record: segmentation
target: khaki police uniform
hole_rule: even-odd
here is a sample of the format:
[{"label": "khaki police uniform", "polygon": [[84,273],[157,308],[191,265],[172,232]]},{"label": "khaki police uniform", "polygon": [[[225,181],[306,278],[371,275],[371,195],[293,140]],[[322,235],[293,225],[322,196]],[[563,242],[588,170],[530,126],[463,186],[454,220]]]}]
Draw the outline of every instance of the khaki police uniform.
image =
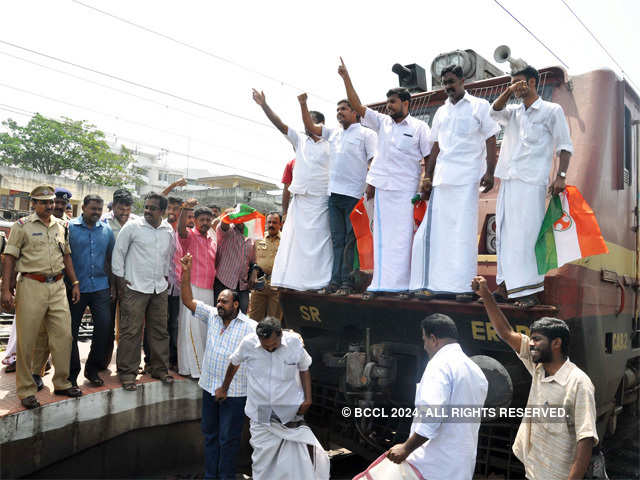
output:
[{"label": "khaki police uniform", "polygon": [[270,282],[274,261],[279,245],[281,236],[279,232],[276,237],[267,236],[263,239],[255,242],[255,263],[264,271],[266,278],[265,286],[263,290],[252,290],[248,312],[248,316],[257,321],[261,321],[267,316],[271,316],[282,320],[282,311],[279,300],[279,292],[277,288],[271,287]]},{"label": "khaki police uniform", "polygon": [[[16,380],[18,397],[22,399],[36,394],[37,390],[31,371],[34,356],[39,354],[35,352],[39,333],[42,328],[46,329],[54,367],[53,385],[56,390],[64,390],[70,388],[72,384],[68,381],[71,350],[71,320],[65,286],[61,275],[64,269],[63,254],[70,254],[66,223],[51,215],[49,226],[45,225],[35,213],[17,221],[12,227],[4,254],[16,257],[16,270],[20,273],[16,287],[17,371]],[[53,189],[49,187],[37,187],[32,193],[32,199],[53,199]],[[32,278],[24,274],[36,274],[41,276],[40,280]]]}]

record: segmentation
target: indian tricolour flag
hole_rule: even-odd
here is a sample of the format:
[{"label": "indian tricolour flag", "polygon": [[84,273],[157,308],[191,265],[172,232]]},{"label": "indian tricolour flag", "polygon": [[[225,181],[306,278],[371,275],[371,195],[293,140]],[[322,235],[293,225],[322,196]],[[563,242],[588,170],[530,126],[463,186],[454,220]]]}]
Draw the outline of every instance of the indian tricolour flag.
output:
[{"label": "indian tricolour flag", "polygon": [[565,192],[552,197],[546,212],[541,229],[539,233],[535,248],[538,270],[538,274],[543,275],[548,271],[575,260],[608,252],[593,211],[583,198],[576,186],[567,186]]},{"label": "indian tricolour flag", "polygon": [[222,216],[221,219],[224,223],[231,224],[244,224],[244,228],[243,235],[254,240],[263,238],[265,229],[265,216],[253,208],[245,204],[237,204],[234,209],[234,210]]}]

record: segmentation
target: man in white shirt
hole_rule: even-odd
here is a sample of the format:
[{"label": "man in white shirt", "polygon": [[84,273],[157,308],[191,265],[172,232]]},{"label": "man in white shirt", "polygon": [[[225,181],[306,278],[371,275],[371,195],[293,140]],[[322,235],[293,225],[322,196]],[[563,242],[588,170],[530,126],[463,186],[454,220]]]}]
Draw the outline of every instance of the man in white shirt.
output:
[{"label": "man in white shirt", "polygon": [[188,252],[181,260],[182,271],[181,288],[182,302],[196,318],[207,325],[206,344],[202,365],[199,385],[203,390],[202,413],[202,430],[204,437],[205,463],[205,478],[219,478],[223,480],[232,480],[236,478],[236,459],[239,448],[244,421],[244,411],[247,394],[247,380],[244,366],[230,384],[225,402],[218,402],[215,398],[215,389],[222,384],[230,357],[245,336],[255,331],[256,323],[240,311],[239,305],[240,299],[238,293],[227,289],[220,292],[215,308],[200,301],[194,299],[191,283],[192,257]]},{"label": "man in white shirt", "polygon": [[[250,420],[251,444],[253,448],[252,461],[252,477],[256,480],[305,479],[325,480],[329,478],[329,461],[328,456],[308,426],[304,424],[303,416],[311,404],[311,379],[309,370],[312,360],[304,348],[302,338],[296,333],[282,330],[280,321],[272,317],[267,317],[257,325],[255,332],[244,337],[230,359],[223,383],[215,392],[216,399],[222,401],[227,397],[230,386],[235,374],[242,365],[246,366],[247,382],[247,399],[245,411]],[[313,450],[313,460],[309,454]]]},{"label": "man in white shirt", "polygon": [[377,135],[373,130],[363,127],[360,123],[358,115],[345,98],[337,103],[337,119],[342,128],[331,129],[319,124],[315,124],[307,108],[307,93],[298,96],[301,105],[303,121],[307,131],[328,141],[331,147],[328,192],[329,196],[329,216],[333,249],[333,263],[330,286],[320,293],[336,293],[342,296],[351,294],[354,286],[354,281],[352,276],[355,252],[355,236],[351,222],[350,215],[358,201],[362,198],[366,184],[366,178],[369,165],[375,155],[377,140]]},{"label": "man in white shirt", "polygon": [[[333,260],[329,220],[328,193],[330,149],[329,144],[325,139],[308,131],[299,133],[289,127],[274,113],[266,102],[264,93],[253,89],[253,98],[276,128],[283,133],[292,145],[296,154],[295,167],[292,182],[289,187],[289,191],[292,196],[288,210],[286,224],[283,229],[280,243],[274,263],[271,280],[271,286],[288,288],[296,290],[320,290],[326,288],[330,283]],[[324,115],[313,110],[310,114],[316,124],[324,124]]]},{"label": "man in white shirt", "polygon": [[169,351],[169,341],[167,323],[169,257],[171,252],[172,227],[163,217],[168,201],[164,196],[151,192],[145,198],[143,217],[127,221],[118,236],[112,254],[112,273],[116,276],[119,287],[120,308],[119,339],[116,360],[118,374],[125,390],[135,391],[137,387],[135,381],[140,361],[140,347],[143,329],[147,330],[147,335],[150,352],[149,369],[152,376],[161,380],[165,383],[170,383],[174,380],[168,373]]},{"label": "man in white shirt", "polygon": [[409,115],[410,92],[403,88],[394,88],[387,92],[387,115],[379,113],[362,105],[351,81],[348,71],[342,60],[337,72],[343,78],[349,103],[362,118],[362,125],[376,131],[378,135],[377,153],[372,163],[366,179],[367,184],[365,194],[368,198],[374,198],[373,238],[374,244],[374,263],[373,280],[362,299],[371,299],[379,292],[395,292],[405,296],[409,288],[411,261],[411,249],[414,231],[413,206],[411,201],[418,189],[421,162],[426,160],[431,150],[430,130],[427,124]]},{"label": "man in white shirt", "polygon": [[[409,438],[403,443],[395,445],[388,451],[384,460],[370,470],[370,479],[424,479],[471,480],[474,474],[480,418],[469,418],[462,422],[445,420],[450,407],[462,406],[482,408],[484,404],[488,389],[488,383],[482,371],[462,350],[458,342],[458,332],[455,324],[451,318],[443,314],[436,313],[425,318],[421,323],[424,348],[430,359],[416,389],[415,406],[418,412],[428,407],[432,412],[445,412],[440,416],[431,416],[424,419],[416,418],[411,426]],[[416,469],[421,476],[415,474]]]},{"label": "man in white shirt", "polygon": [[496,158],[496,135],[499,131],[498,125],[489,115],[490,105],[486,100],[475,97],[466,92],[464,86],[464,75],[461,66],[449,65],[442,70],[441,77],[448,99],[436,112],[431,126],[432,150],[424,170],[421,185],[422,197],[430,199],[426,214],[414,238],[412,256],[410,290],[426,296],[445,293],[468,294],[470,283],[477,271],[478,186],[483,186],[485,194],[493,187]]},{"label": "man in white shirt", "polygon": [[[544,275],[538,274],[535,252],[535,245],[545,213],[545,196],[551,170],[554,150],[558,154],[559,160],[557,175],[549,189],[549,193],[556,195],[564,190],[566,174],[573,149],[566,117],[560,105],[542,100],[537,93],[539,74],[533,67],[529,66],[522,71],[512,74],[512,84],[494,101],[490,114],[505,130],[495,174],[501,181],[496,210],[497,246],[497,282],[499,287],[495,294],[499,299],[517,298],[515,306],[525,309],[540,303],[535,293],[544,290]],[[523,103],[506,105],[512,95],[521,99]]]}]

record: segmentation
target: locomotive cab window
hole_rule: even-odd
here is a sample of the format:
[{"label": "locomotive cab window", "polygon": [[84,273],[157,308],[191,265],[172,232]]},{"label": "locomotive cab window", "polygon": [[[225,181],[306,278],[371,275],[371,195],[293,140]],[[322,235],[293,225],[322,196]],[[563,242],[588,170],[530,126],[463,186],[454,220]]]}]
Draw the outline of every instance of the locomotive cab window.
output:
[{"label": "locomotive cab window", "polygon": [[624,112],[624,139],[623,180],[623,185],[631,185],[632,163],[632,122],[630,110],[625,105]]}]

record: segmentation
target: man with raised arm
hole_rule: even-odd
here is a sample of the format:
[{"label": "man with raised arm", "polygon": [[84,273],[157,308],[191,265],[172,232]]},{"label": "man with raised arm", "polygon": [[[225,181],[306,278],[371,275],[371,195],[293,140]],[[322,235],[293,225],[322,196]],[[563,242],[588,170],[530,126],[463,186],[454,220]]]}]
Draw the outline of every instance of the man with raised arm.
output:
[{"label": "man with raised arm", "polygon": [[[253,98],[276,128],[290,141],[296,153],[295,170],[289,190],[292,196],[287,215],[287,221],[274,263],[271,281],[271,286],[288,288],[296,290],[319,290],[324,292],[330,283],[333,258],[328,211],[329,153],[329,143],[321,137],[310,132],[297,132],[286,125],[271,109],[266,101],[264,93],[253,89]],[[324,124],[324,117],[320,112],[310,111],[314,124]]]},{"label": "man with raised arm", "polygon": [[402,87],[388,90],[386,107],[388,114],[383,114],[362,105],[353,85],[344,62],[340,58],[341,64],[337,71],[344,81],[349,104],[362,119],[362,124],[378,133],[377,153],[366,177],[366,197],[374,199],[374,263],[373,280],[362,299],[371,299],[379,292],[396,292],[405,297],[409,288],[411,259],[411,250],[414,231],[413,207],[411,200],[418,190],[421,162],[426,160],[431,150],[430,130],[427,124],[409,115],[410,92]]},{"label": "man with raised arm", "polygon": [[326,139],[330,145],[330,167],[328,192],[329,196],[329,216],[333,249],[333,263],[331,280],[327,293],[335,293],[342,296],[351,294],[354,287],[353,270],[356,240],[350,218],[353,209],[363,195],[369,165],[375,155],[377,140],[375,131],[361,126],[359,116],[346,99],[340,100],[337,104],[337,119],[342,127],[333,129],[314,123],[307,106],[307,93],[298,96],[302,111],[302,116],[306,131]]},{"label": "man with raised arm", "polygon": [[202,431],[204,436],[205,464],[205,478],[217,478],[228,480],[236,478],[236,460],[245,418],[244,411],[247,398],[247,377],[244,368],[240,369],[237,376],[227,384],[225,401],[217,401],[216,390],[223,382],[231,354],[235,351],[244,337],[255,331],[256,323],[240,311],[238,293],[227,289],[221,292],[214,307],[198,300],[194,300],[191,277],[193,262],[191,254],[187,253],[181,260],[182,269],[181,294],[183,304],[192,314],[195,320],[204,324],[207,330],[206,343],[199,384],[203,390],[202,413]]},{"label": "man with raised arm", "polygon": [[220,401],[228,397],[230,386],[238,369],[245,367],[248,382],[245,412],[250,420],[251,445],[253,449],[252,460],[252,475],[254,480],[280,480],[291,479],[324,480],[329,478],[329,458],[309,427],[305,424],[303,416],[311,405],[311,378],[309,370],[312,360],[305,348],[301,337],[295,332],[283,331],[279,320],[268,316],[256,326],[256,330],[242,340],[232,355],[221,386],[215,390],[215,398]]},{"label": "man with raised arm", "polygon": [[489,115],[490,105],[486,100],[472,96],[465,91],[463,70],[460,66],[450,65],[441,70],[442,84],[448,97],[444,104],[436,111],[431,128],[433,147],[423,173],[421,188],[423,198],[430,198],[426,215],[414,237],[410,289],[426,296],[443,293],[468,294],[470,282],[477,273],[478,186],[484,187],[483,192],[488,192],[493,187],[496,158],[496,135],[499,131],[498,125]]},{"label": "man with raised arm", "polygon": [[483,277],[479,276],[473,279],[472,288],[482,298],[489,319],[499,337],[515,351],[532,377],[532,382],[527,403],[527,407],[564,407],[568,416],[559,419],[553,418],[543,421],[522,421],[513,446],[513,452],[524,465],[527,478],[531,480],[551,480],[582,479],[589,465],[593,447],[598,443],[594,387],[588,376],[569,359],[570,332],[566,323],[559,319],[544,316],[530,325],[530,336],[514,331],[509,322],[498,306]]},{"label": "man with raised arm", "polygon": [[[535,251],[535,245],[545,214],[545,198],[555,150],[558,155],[559,161],[556,178],[547,190],[552,194],[558,194],[566,188],[566,174],[573,149],[566,117],[560,105],[542,100],[537,93],[540,73],[529,65],[521,71],[513,73],[511,85],[494,101],[490,114],[505,130],[495,174],[501,180],[496,209],[497,249],[497,297],[515,299],[517,308],[526,309],[539,303],[536,293],[544,289],[544,276],[538,273]],[[521,99],[522,103],[506,105],[511,96]]]}]

